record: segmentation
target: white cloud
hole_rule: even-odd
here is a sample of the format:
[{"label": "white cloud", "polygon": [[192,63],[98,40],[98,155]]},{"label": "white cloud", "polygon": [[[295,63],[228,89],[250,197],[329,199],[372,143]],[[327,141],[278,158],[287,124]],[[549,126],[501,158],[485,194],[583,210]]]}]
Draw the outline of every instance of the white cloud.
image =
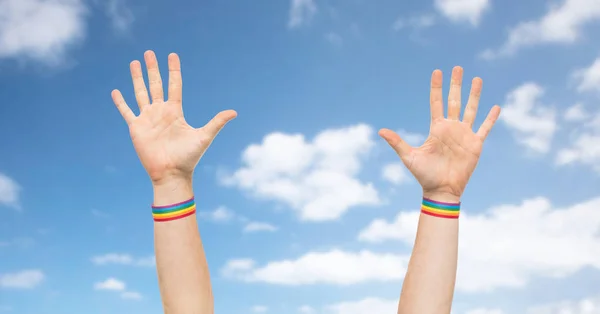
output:
[{"label": "white cloud", "polygon": [[268,312],[268,307],[261,305],[257,305],[252,307],[252,312],[255,313],[264,313]]},{"label": "white cloud", "polygon": [[596,314],[600,313],[600,297],[591,297],[576,301],[564,301],[540,306],[536,306],[531,308],[527,310],[527,314]]},{"label": "white cloud", "polygon": [[588,67],[575,71],[573,75],[579,82],[577,89],[580,92],[587,92],[591,91],[600,92],[600,56]]},{"label": "white cloud", "polygon": [[291,5],[288,23],[288,28],[296,28],[309,23],[317,12],[317,7],[314,0],[291,0]]},{"label": "white cloud", "polygon": [[515,140],[533,152],[542,153],[546,153],[549,151],[554,134],[557,129],[556,114],[554,109],[539,102],[544,93],[544,89],[535,83],[524,83],[509,93],[506,98],[503,108],[503,112],[500,118],[513,133]]},{"label": "white cloud", "polygon": [[125,265],[145,267],[153,267],[155,264],[155,257],[151,256],[142,258],[135,258],[129,254],[109,253],[108,254],[96,256],[91,259],[93,264],[100,265],[116,264]]},{"label": "white cloud", "polygon": [[126,290],[127,286],[126,283],[118,279],[112,277],[102,281],[94,284],[94,290],[109,291],[118,292],[121,298],[127,300],[140,300],[144,298],[139,292]]},{"label": "white cloud", "polygon": [[126,287],[126,284],[122,281],[119,280],[115,278],[109,278],[104,281],[95,283],[94,285],[94,289],[97,290],[101,290],[120,291],[124,291]]},{"label": "white cloud", "polygon": [[128,31],[134,21],[134,17],[133,13],[127,6],[124,0],[105,0],[105,7],[106,13],[109,18],[114,29],[120,32]]},{"label": "white cloud", "polygon": [[404,183],[409,182],[410,178],[409,173],[402,162],[396,162],[394,163],[390,163],[385,165],[382,169],[382,175],[383,179],[393,184],[398,185]]},{"label": "white cloud", "polygon": [[548,12],[539,19],[520,23],[516,27],[512,28],[506,41],[499,49],[489,49],[483,52],[482,57],[489,59],[512,55],[522,48],[539,44],[546,44],[550,43],[559,44],[572,44],[582,37],[583,26],[600,18],[600,2],[596,0],[563,0],[560,5],[550,5]]},{"label": "white cloud", "polygon": [[586,120],[588,118],[588,114],[585,109],[583,105],[578,103],[568,108],[567,109],[564,114],[564,118],[566,121],[573,122],[578,122]]},{"label": "white cloud", "polygon": [[249,233],[254,232],[273,232],[278,230],[278,228],[268,223],[260,222],[250,222],[244,227],[243,232]]},{"label": "white cloud", "polygon": [[83,2],[79,0],[5,0],[0,2],[0,58],[17,58],[24,57],[52,65],[60,63],[63,59],[68,48],[84,39],[85,35],[85,17],[87,10]]},{"label": "white cloud", "polygon": [[232,220],[236,216],[235,213],[224,206],[219,206],[219,207],[214,210],[215,211],[207,212],[200,212],[199,215],[202,218],[207,219],[214,222],[227,222]]},{"label": "white cloud", "polygon": [[[523,287],[534,277],[564,277],[586,267],[600,268],[600,243],[597,239],[600,226],[600,197],[564,208],[553,207],[549,200],[540,197],[527,200],[518,205],[504,205],[493,207],[483,214],[469,215],[467,210],[461,214],[461,229],[459,247],[459,265],[456,289],[465,292],[476,292],[487,291],[502,287]],[[392,223],[381,219],[374,221],[360,233],[359,239],[368,242],[380,242],[388,240],[398,240],[409,246],[414,243],[419,212],[401,212]]]},{"label": "white cloud", "polygon": [[45,278],[45,276],[43,272],[39,270],[25,270],[13,273],[0,274],[0,288],[28,289],[34,288],[38,286],[42,283]]},{"label": "white cloud", "polygon": [[128,300],[139,300],[143,299],[143,297],[139,292],[131,291],[126,291],[121,293],[121,298]]},{"label": "white cloud", "polygon": [[504,312],[502,310],[496,309],[478,308],[476,309],[470,310],[465,313],[468,314],[503,314]]},{"label": "white cloud", "polygon": [[453,22],[467,22],[474,26],[479,25],[482,16],[485,11],[490,8],[490,0],[435,0],[435,8],[443,15]]},{"label": "white cloud", "polygon": [[10,206],[19,209],[19,196],[21,188],[15,181],[6,175],[0,172],[0,205]]},{"label": "white cloud", "polygon": [[337,314],[365,314],[382,313],[380,314],[389,313],[396,313],[398,309],[398,300],[389,300],[377,298],[365,298],[365,299],[357,301],[344,302],[328,306],[328,313]]},{"label": "white cloud", "polygon": [[245,259],[231,260],[222,269],[223,275],[229,278],[250,282],[263,282],[280,285],[306,285],[322,283],[340,285],[349,285],[369,281],[378,281],[383,282],[401,280],[404,276],[408,260],[408,256],[389,254],[379,254],[364,250],[359,252],[346,252],[339,250],[332,250],[327,252],[310,252],[294,260],[285,260],[269,262],[264,266],[258,268],[253,260]]},{"label": "white cloud", "polygon": [[372,128],[366,125],[360,124],[351,127],[326,130],[318,134],[312,142],[307,142],[302,134],[271,133],[264,137],[262,144],[253,144],[246,148],[242,156],[244,166],[222,180],[224,184],[232,185],[251,192],[255,197],[283,202],[298,212],[300,219],[307,221],[323,221],[337,219],[353,206],[376,205],[380,203],[379,194],[371,183],[363,183],[357,178],[363,159],[371,150],[374,145]]},{"label": "white cloud", "polygon": [[426,136],[422,134],[408,131],[403,129],[400,129],[396,131],[401,138],[407,143],[412,146],[416,147],[422,145],[426,139]]},{"label": "white cloud", "polygon": [[569,142],[569,145],[559,150],[556,157],[556,164],[561,166],[579,163],[580,164],[589,166],[600,174],[600,112],[597,112],[595,116],[591,116],[584,120],[581,126],[575,131],[574,136]]},{"label": "white cloud", "polygon": [[316,311],[313,307],[306,305],[304,305],[298,308],[298,313],[303,314],[315,314],[316,312]]},{"label": "white cloud", "polygon": [[399,31],[406,28],[419,29],[427,28],[435,25],[436,20],[434,14],[423,14],[419,15],[414,15],[408,18],[399,17],[392,25],[392,30]]}]

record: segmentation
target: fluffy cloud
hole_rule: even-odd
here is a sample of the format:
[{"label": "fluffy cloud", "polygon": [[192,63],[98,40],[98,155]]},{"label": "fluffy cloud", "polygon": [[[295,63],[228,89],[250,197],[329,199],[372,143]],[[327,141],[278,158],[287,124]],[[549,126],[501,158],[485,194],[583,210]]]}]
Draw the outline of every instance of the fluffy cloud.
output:
[{"label": "fluffy cloud", "polygon": [[278,228],[268,223],[260,222],[251,222],[247,224],[246,224],[244,228],[243,227],[243,232],[249,233],[256,232],[273,232],[278,230]]},{"label": "fluffy cloud", "polygon": [[314,0],[291,0],[291,6],[289,15],[288,26],[290,28],[296,28],[308,23],[309,23],[317,12],[317,7]]},{"label": "fluffy cloud", "polygon": [[121,298],[128,300],[139,300],[143,298],[140,293],[134,291],[130,291],[126,290],[126,283],[118,279],[112,277],[102,281],[94,284],[94,290],[109,291],[118,292]]},{"label": "fluffy cloud", "polygon": [[199,217],[215,222],[226,222],[231,221],[234,217],[235,219],[235,213],[230,210],[226,207],[225,206],[221,206],[210,212],[200,212],[198,213]]},{"label": "fluffy cloud", "polygon": [[588,118],[588,114],[582,104],[576,104],[566,109],[564,114],[564,118],[566,121],[573,122],[578,122],[586,120]]},{"label": "fluffy cloud", "polygon": [[155,264],[155,257],[153,256],[141,258],[135,258],[129,254],[109,253],[108,254],[96,256],[91,259],[94,264],[99,265],[103,265],[114,264],[135,266],[146,267],[153,267]]},{"label": "fluffy cloud", "polygon": [[556,164],[561,166],[575,164],[580,164],[589,166],[600,174],[600,111],[594,115],[590,115],[582,120],[580,125],[574,132],[568,146],[560,149],[557,154],[556,159]]},{"label": "fluffy cloud", "polygon": [[0,58],[7,58],[25,57],[50,64],[55,64],[62,61],[67,48],[83,40],[85,33],[85,18],[87,10],[83,2],[79,0],[5,0],[0,2]]},{"label": "fluffy cloud", "polygon": [[124,0],[104,0],[105,9],[106,13],[110,20],[113,27],[116,31],[123,32],[128,30],[134,21],[134,17],[133,13],[126,5]]},{"label": "fluffy cloud", "polygon": [[520,49],[524,47],[540,44],[552,43],[557,44],[570,44],[576,42],[582,35],[583,26],[600,19],[600,2],[596,0],[563,0],[560,5],[550,5],[547,13],[539,19],[520,23],[516,27],[512,28],[506,41],[499,49],[490,49],[483,52],[482,57],[489,59],[500,57],[513,55]]},{"label": "fluffy cloud", "polygon": [[28,289],[34,288],[41,284],[45,278],[45,276],[43,272],[39,270],[24,270],[18,272],[12,273],[0,274],[0,288]]},{"label": "fluffy cloud", "polygon": [[298,212],[300,219],[307,221],[323,221],[337,219],[353,206],[380,204],[379,195],[371,183],[363,183],[357,178],[363,158],[368,154],[374,145],[373,138],[373,130],[367,125],[362,124],[346,128],[326,130],[320,133],[309,143],[302,134],[272,133],[264,137],[262,144],[253,144],[246,148],[242,156],[244,166],[222,180],[224,184],[236,186],[251,193],[260,198],[277,200],[286,204]]},{"label": "fluffy cloud", "polygon": [[578,84],[577,89],[580,92],[587,92],[591,91],[600,92],[600,58],[599,56],[589,67],[580,69],[574,72],[573,76],[578,80]]},{"label": "fluffy cloud", "polygon": [[382,169],[382,178],[387,181],[393,184],[397,185],[408,182],[411,178],[409,173],[402,162],[397,162],[391,163],[385,165]]},{"label": "fluffy cloud", "polygon": [[294,260],[284,260],[270,262],[259,268],[252,259],[243,259],[231,260],[222,268],[222,274],[228,278],[251,282],[262,282],[280,285],[306,285],[322,283],[326,284],[347,285],[370,281],[398,281],[404,277],[408,260],[408,256],[389,254],[379,254],[368,251],[352,252],[345,252],[338,249],[326,252],[310,252]]},{"label": "fluffy cloud", "polygon": [[[493,207],[483,214],[469,215],[467,209],[461,218],[461,229],[459,247],[459,266],[457,282],[457,289],[464,292],[474,292],[487,291],[501,287],[523,287],[534,277],[564,277],[586,267],[600,268],[600,243],[597,239],[597,232],[600,228],[600,197],[564,208],[554,208],[549,200],[540,197],[527,200],[518,205],[504,205]],[[382,242],[388,240],[398,240],[409,246],[414,243],[419,212],[402,212],[391,222],[380,219],[374,221],[360,233],[359,240],[369,242]]]},{"label": "fluffy cloud", "polygon": [[94,285],[94,289],[97,290],[101,290],[120,291],[124,291],[126,287],[126,285],[124,282],[114,278],[109,278],[104,281],[95,283]]},{"label": "fluffy cloud", "polygon": [[398,308],[398,300],[389,300],[377,298],[367,298],[358,301],[344,302],[328,306],[327,309],[327,313],[336,314],[357,314],[388,313],[396,313]]},{"label": "fluffy cloud", "polygon": [[0,205],[11,206],[9,207],[19,208],[19,196],[21,188],[13,179],[4,174],[0,173]]},{"label": "fluffy cloud", "polygon": [[595,314],[600,313],[600,297],[591,297],[576,301],[564,301],[551,304],[533,307],[527,310],[527,314]]},{"label": "fluffy cloud", "polygon": [[534,83],[525,83],[510,92],[507,96],[503,108],[503,112],[500,118],[505,124],[512,131],[517,142],[526,147],[531,151],[539,153],[547,153],[550,148],[552,139],[557,128],[556,115],[555,110],[548,106],[542,104],[539,100],[544,95],[544,90],[538,85]]},{"label": "fluffy cloud", "polygon": [[484,12],[490,8],[490,0],[435,0],[435,7],[439,12],[450,20],[456,22],[467,22],[474,26],[478,25]]}]

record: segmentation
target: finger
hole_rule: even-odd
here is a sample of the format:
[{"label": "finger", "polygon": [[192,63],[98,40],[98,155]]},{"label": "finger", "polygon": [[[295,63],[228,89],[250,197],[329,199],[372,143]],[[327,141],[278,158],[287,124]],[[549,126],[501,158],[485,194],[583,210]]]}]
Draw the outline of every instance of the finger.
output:
[{"label": "finger", "polygon": [[118,90],[113,90],[111,94],[114,103],[128,125],[135,119],[135,115],[132,111],[131,109],[126,103],[120,91]]},{"label": "finger", "polygon": [[501,110],[499,106],[495,105],[490,111],[488,115],[483,123],[477,132],[477,135],[483,140],[485,140],[498,118]]},{"label": "finger", "polygon": [[232,110],[226,110],[219,113],[212,119],[202,128],[199,130],[205,131],[212,140],[229,121],[233,120],[237,115],[236,111]]},{"label": "finger", "polygon": [[431,80],[430,101],[430,105],[431,119],[434,120],[440,119],[444,117],[443,104],[442,85],[443,79],[442,75],[442,71],[438,70],[435,70],[432,75]]},{"label": "finger", "polygon": [[181,67],[180,60],[177,54],[171,53],[168,58],[169,75],[168,96],[169,100],[180,105],[182,101],[182,84]]},{"label": "finger", "polygon": [[463,69],[459,66],[453,67],[452,73],[449,93],[448,100],[448,119],[455,120],[459,120],[460,116],[461,106],[461,93],[463,74]]},{"label": "finger", "polygon": [[463,118],[463,122],[467,123],[471,127],[473,126],[476,116],[480,99],[481,92],[483,83],[481,78],[475,77],[472,82],[470,94],[468,102],[466,106]]},{"label": "finger", "polygon": [[408,144],[395,132],[388,129],[381,129],[378,134],[387,141],[389,145],[393,148],[403,161],[409,155],[413,148]]},{"label": "finger", "polygon": [[150,90],[150,94],[153,102],[164,102],[164,95],[161,76],[160,75],[158,64],[155,53],[151,50],[145,51],[144,57],[148,73],[149,84]]},{"label": "finger", "polygon": [[136,100],[141,112],[144,107],[148,105],[150,102],[147,89],[144,80],[140,61],[134,60],[136,61],[131,62],[130,67],[131,74],[133,82],[135,95]]}]

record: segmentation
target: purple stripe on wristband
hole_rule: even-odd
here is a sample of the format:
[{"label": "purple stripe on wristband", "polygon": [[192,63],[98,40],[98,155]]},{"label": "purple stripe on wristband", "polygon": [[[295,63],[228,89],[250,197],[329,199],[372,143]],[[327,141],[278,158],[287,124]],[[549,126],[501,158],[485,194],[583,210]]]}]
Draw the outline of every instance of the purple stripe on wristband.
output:
[{"label": "purple stripe on wristband", "polygon": [[160,206],[156,206],[152,205],[152,208],[155,209],[161,209],[173,207],[185,204],[186,203],[188,203],[194,200],[194,197],[192,197],[192,198],[182,202],[174,204]]},{"label": "purple stripe on wristband", "polygon": [[442,205],[453,206],[459,205],[462,203],[450,203],[437,201],[423,197],[423,200],[425,200],[429,202],[438,204]]}]

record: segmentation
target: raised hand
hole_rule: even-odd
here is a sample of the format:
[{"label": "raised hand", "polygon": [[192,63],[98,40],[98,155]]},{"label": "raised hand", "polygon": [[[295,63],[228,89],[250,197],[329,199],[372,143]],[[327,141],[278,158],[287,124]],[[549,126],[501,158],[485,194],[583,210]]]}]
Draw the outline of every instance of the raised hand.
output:
[{"label": "raised hand", "polygon": [[388,129],[382,129],[379,133],[397,153],[405,165],[419,182],[423,189],[424,197],[441,201],[458,202],[478,162],[482,149],[483,143],[500,114],[500,107],[494,106],[490,111],[486,119],[475,134],[472,130],[478,107],[482,86],[482,80],[478,78],[473,79],[471,90],[462,121],[460,121],[461,103],[461,93],[463,69],[458,66],[453,69],[448,101],[448,109],[447,118],[444,118],[444,111],[442,89],[442,73],[439,69],[433,72],[431,80],[430,105],[431,117],[430,132],[428,137],[422,146],[415,148],[406,143],[399,135]]},{"label": "raised hand", "polygon": [[181,67],[179,57],[173,53],[168,56],[169,77],[168,88],[168,100],[164,100],[163,86],[155,53],[148,50],[144,55],[148,73],[151,101],[144,81],[141,65],[139,61],[133,61],[130,66],[136,98],[140,111],[139,117],[135,115],[126,103],[120,91],[115,89],[112,93],[112,97],[115,104],[128,125],[133,143],[140,160],[154,184],[176,179],[191,179],[195,167],[206,150],[226,123],[236,117],[236,112],[232,110],[222,111],[204,126],[200,128],[193,128],[185,121],[182,109],[182,88]]}]

